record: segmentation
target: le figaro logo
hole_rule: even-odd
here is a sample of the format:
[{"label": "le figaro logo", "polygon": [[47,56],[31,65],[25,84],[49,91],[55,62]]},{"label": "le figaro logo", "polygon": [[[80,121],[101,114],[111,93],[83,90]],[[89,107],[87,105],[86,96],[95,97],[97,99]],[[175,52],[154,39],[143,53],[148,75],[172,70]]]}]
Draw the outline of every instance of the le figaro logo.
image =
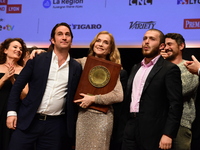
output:
[{"label": "le figaro logo", "polygon": [[155,27],[156,23],[155,21],[144,22],[138,21],[134,21],[136,22],[130,22],[129,30],[130,29],[153,29]]},{"label": "le figaro logo", "polygon": [[138,5],[152,5],[153,1],[154,0],[129,0],[129,6]]},{"label": "le figaro logo", "polygon": [[192,4],[200,4],[200,0],[177,0],[177,4],[179,5]]},{"label": "le figaro logo", "polygon": [[0,0],[0,11],[6,11],[6,13],[21,13],[22,9],[22,5],[20,4],[8,4],[8,0]]},{"label": "le figaro logo", "polygon": [[83,5],[83,0],[44,0],[43,3],[43,7],[46,8],[50,8],[52,5],[52,8],[57,8],[61,9],[66,8],[81,8],[83,7],[82,3]]}]

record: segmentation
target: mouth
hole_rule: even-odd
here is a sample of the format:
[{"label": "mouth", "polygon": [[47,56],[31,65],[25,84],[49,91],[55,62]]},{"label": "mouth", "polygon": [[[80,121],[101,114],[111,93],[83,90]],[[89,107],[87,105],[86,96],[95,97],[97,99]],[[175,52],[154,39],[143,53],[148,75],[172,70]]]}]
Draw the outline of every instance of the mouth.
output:
[{"label": "mouth", "polygon": [[104,49],[100,47],[97,47],[97,50],[99,50],[103,51]]},{"label": "mouth", "polygon": [[151,47],[147,46],[143,46],[144,51],[145,50],[147,50]]},{"label": "mouth", "polygon": [[14,54],[16,54],[19,58],[21,55],[21,53],[17,52],[14,52]]},{"label": "mouth", "polygon": [[165,53],[172,52],[172,50],[170,49],[168,49],[164,51],[167,52]]}]

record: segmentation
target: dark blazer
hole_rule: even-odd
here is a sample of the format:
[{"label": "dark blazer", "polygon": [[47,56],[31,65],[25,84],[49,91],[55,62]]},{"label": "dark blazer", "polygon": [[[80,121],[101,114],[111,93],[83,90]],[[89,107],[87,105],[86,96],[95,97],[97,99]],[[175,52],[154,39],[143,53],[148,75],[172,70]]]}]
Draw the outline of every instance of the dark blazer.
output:
[{"label": "dark blazer", "polygon": [[[177,132],[179,127],[182,114],[183,105],[182,92],[181,72],[178,66],[170,62],[163,59],[161,56],[150,72],[146,80],[142,93],[139,106],[139,132],[140,136],[138,137],[141,143],[145,148],[149,150],[153,150],[158,149],[160,139],[163,134],[167,135],[172,138],[176,137]],[[141,66],[141,62],[133,67],[130,75],[128,81],[127,86],[126,97],[129,102],[126,106],[125,110],[128,110],[126,114],[130,113],[130,105],[131,99],[132,87],[133,80],[137,72]]]},{"label": "dark blazer", "polygon": [[[18,118],[17,123],[17,128],[24,130],[28,129],[35,115],[36,114],[42,100],[46,87],[49,72],[52,55],[52,50],[51,52],[43,53],[37,56],[33,59],[28,61],[26,65],[21,72],[12,88],[8,102],[8,105],[7,110],[10,111],[16,111],[17,113]],[[78,110],[77,105],[73,103],[73,97],[74,97],[79,80],[82,70],[81,65],[77,62],[74,59],[70,58],[69,67],[69,76],[68,85],[66,85],[68,88],[66,99],[65,111],[67,122],[67,132],[69,136],[70,137],[74,137],[75,129],[75,124],[77,116],[77,112]],[[22,100],[19,99],[21,91],[25,86],[28,82],[29,87],[29,91],[26,97]]]}]

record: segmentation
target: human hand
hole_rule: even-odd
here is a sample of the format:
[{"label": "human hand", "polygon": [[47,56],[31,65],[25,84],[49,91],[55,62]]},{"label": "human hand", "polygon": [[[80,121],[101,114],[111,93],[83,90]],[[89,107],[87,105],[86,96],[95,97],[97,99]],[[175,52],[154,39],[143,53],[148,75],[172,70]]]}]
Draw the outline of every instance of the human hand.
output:
[{"label": "human hand", "polygon": [[160,150],[161,149],[168,150],[166,149],[171,149],[172,145],[172,138],[170,138],[170,137],[166,135],[162,135],[159,145]]},{"label": "human hand", "polygon": [[200,67],[200,63],[193,54],[192,57],[191,57],[193,61],[186,61],[184,64],[185,66],[188,70],[190,72],[193,74],[197,74],[198,76],[198,71]]},{"label": "human hand", "polygon": [[32,59],[38,54],[40,54],[46,52],[45,50],[41,49],[35,49],[37,50],[33,50],[30,55],[30,59]]},{"label": "human hand", "polygon": [[89,107],[91,104],[95,102],[95,96],[88,95],[86,94],[80,93],[80,97],[81,96],[84,98],[73,101],[78,104],[79,104],[80,107],[85,108]]},{"label": "human hand", "polygon": [[165,60],[168,56],[168,52],[167,54],[165,50],[161,50],[160,53],[160,54]]},{"label": "human hand", "polygon": [[7,116],[6,124],[9,129],[11,129],[15,130],[16,128],[17,120],[17,116],[9,116],[8,118]]},{"label": "human hand", "polygon": [[5,65],[7,69],[5,72],[5,76],[4,74],[6,80],[9,79],[11,79],[11,82],[13,80],[15,72],[15,70],[14,66],[9,63],[7,64],[5,64]]}]

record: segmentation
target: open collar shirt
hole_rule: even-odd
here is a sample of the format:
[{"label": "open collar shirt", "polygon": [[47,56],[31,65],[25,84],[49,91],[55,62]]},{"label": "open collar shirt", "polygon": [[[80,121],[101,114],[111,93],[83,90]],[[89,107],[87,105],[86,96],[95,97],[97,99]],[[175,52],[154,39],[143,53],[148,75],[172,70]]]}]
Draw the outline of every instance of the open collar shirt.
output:
[{"label": "open collar shirt", "polygon": [[141,65],[141,66],[137,72],[134,78],[132,86],[131,102],[130,107],[130,112],[139,112],[139,106],[140,100],[145,83],[146,80],[151,70],[156,63],[160,56],[161,55],[158,55],[147,64],[145,64],[145,59],[142,60]]},{"label": "open collar shirt", "polygon": [[59,67],[58,62],[58,58],[54,52],[52,54],[52,58],[47,83],[44,95],[41,103],[38,109],[37,113],[40,113],[48,115],[59,115],[63,113],[64,113],[64,108],[66,100],[67,90],[68,81],[69,71],[69,62],[70,58],[69,54],[65,62]]}]

